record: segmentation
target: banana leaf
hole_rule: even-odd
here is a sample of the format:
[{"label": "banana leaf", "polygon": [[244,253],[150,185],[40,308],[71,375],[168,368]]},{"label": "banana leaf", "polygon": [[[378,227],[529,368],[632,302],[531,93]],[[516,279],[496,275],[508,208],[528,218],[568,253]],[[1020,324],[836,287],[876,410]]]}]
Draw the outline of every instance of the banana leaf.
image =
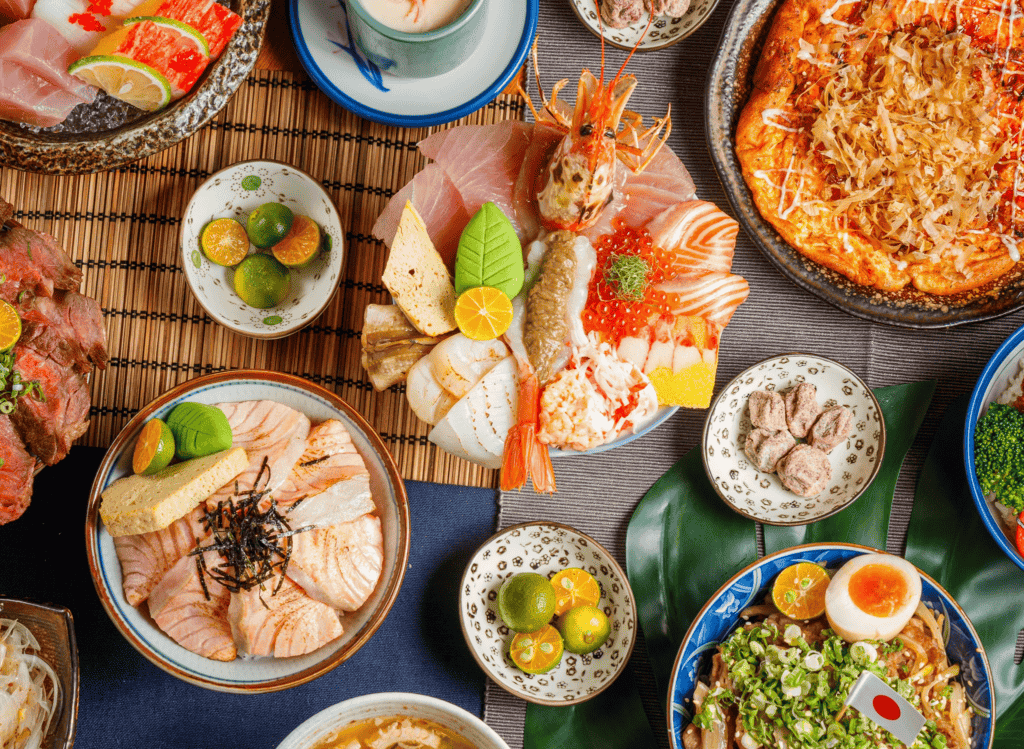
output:
[{"label": "banana leaf", "polygon": [[980,636],[991,666],[997,716],[994,749],[1019,749],[1024,746],[1024,665],[1014,665],[1014,655],[1018,634],[1024,627],[1024,572],[1010,561],[987,532],[973,503],[967,481],[962,449],[962,437],[968,401],[966,395],[949,406],[925,462],[917,487],[913,512],[907,538],[907,559],[938,581],[964,609]]},{"label": "banana leaf", "polygon": [[876,478],[862,496],[844,510],[828,518],[803,526],[765,526],[764,533],[766,554],[802,544],[826,542],[842,542],[857,543],[885,550],[889,523],[896,484],[904,459],[914,440],[931,401],[935,386],[934,380],[873,389],[881,409],[886,426],[886,445],[882,465]]},{"label": "banana leaf", "polygon": [[658,743],[649,723],[631,669],[627,670],[607,689],[589,701],[570,707],[554,707],[528,704],[524,732],[524,749],[645,749],[656,747]]}]

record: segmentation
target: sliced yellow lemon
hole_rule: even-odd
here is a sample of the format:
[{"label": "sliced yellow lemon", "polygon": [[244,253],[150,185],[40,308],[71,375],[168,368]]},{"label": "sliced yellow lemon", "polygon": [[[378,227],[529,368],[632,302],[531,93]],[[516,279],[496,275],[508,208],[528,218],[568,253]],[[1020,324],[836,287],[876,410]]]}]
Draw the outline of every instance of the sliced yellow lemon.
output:
[{"label": "sliced yellow lemon", "polygon": [[96,55],[83,58],[70,66],[69,71],[88,83],[103,89],[110,95],[144,111],[150,112],[158,110],[167,105],[171,99],[171,88],[167,79],[152,67],[121,56],[109,55]]}]

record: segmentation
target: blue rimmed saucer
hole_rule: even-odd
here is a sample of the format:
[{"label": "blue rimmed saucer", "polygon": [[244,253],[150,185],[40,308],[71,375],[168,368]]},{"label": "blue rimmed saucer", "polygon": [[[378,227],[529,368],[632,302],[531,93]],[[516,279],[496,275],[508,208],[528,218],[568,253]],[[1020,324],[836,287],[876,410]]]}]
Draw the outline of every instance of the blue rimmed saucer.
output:
[{"label": "blue rimmed saucer", "polygon": [[413,79],[392,76],[367,59],[354,43],[344,2],[318,3],[311,0],[289,0],[290,18],[293,39],[304,68],[319,88],[332,100],[362,117],[382,124],[405,127],[420,127],[444,124],[471,114],[493,100],[511,81],[524,63],[535,36],[540,0],[504,0],[487,4],[483,35],[476,50],[468,60],[451,72],[429,78]]}]

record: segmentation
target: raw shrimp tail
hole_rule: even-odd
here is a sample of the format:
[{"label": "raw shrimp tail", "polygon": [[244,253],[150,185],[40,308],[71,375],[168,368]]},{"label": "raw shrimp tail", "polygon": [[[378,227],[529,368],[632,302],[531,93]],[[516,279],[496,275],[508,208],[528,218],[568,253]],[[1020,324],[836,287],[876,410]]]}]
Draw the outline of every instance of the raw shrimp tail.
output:
[{"label": "raw shrimp tail", "polygon": [[536,492],[555,492],[555,480],[547,446],[537,440],[537,425],[539,409],[540,387],[537,377],[528,363],[519,361],[519,381],[518,421],[510,429],[506,440],[502,466],[500,486],[503,491],[515,490],[524,486],[528,478],[532,478]]}]

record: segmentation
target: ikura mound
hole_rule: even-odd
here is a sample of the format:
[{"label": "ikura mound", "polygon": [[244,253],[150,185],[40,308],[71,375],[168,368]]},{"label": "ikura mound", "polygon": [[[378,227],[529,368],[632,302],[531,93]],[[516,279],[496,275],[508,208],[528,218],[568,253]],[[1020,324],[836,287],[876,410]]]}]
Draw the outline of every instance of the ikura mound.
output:
[{"label": "ikura mound", "polygon": [[789,244],[809,258],[861,284],[889,292],[911,287],[928,294],[945,295],[973,290],[1009,272],[1021,258],[1016,244],[1024,229],[1024,199],[1014,187],[1020,168],[1019,132],[1022,115],[1018,54],[1024,28],[1005,15],[1018,12],[1015,6],[870,2],[833,3],[829,0],[786,0],[777,12],[754,77],[753,92],[738,121],[736,152],[757,208]]}]

